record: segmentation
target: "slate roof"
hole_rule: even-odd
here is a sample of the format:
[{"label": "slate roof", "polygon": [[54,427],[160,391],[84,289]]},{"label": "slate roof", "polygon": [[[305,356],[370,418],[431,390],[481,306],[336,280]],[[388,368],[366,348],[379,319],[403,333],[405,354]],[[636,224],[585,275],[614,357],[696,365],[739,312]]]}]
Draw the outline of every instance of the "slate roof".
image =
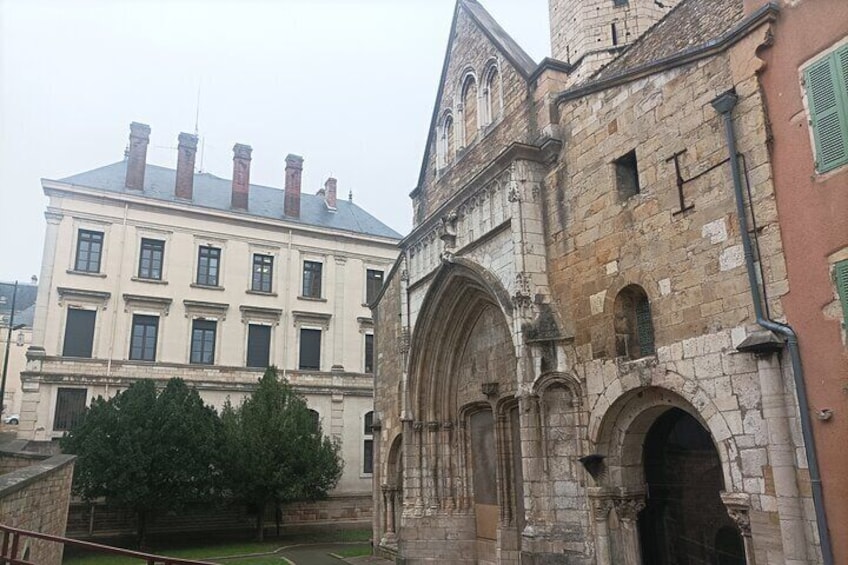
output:
[{"label": "slate roof", "polygon": [[[23,324],[28,327],[32,327],[34,315],[34,309],[38,290],[38,286],[32,284],[19,282],[17,292],[15,299],[15,310],[14,325]],[[13,283],[6,283],[4,282],[0,284],[0,326],[7,327],[10,316],[14,287]]]},{"label": "slate roof", "polygon": [[590,81],[606,80],[650,64],[703,46],[725,35],[743,20],[743,0],[683,0],[661,20],[655,24],[611,62],[594,74]]},{"label": "slate roof", "polygon": [[[284,190],[277,188],[250,184],[247,214],[266,218],[281,219],[311,226],[395,239],[401,239],[401,235],[349,200],[342,198],[337,199],[337,209],[334,213],[326,207],[323,197],[315,194],[301,193],[300,219],[287,217],[283,214]],[[122,161],[89,171],[63,178],[59,182],[110,192],[137,195],[137,191],[126,189],[125,184],[127,161]],[[193,197],[192,204],[198,207],[227,211],[231,211],[232,181],[206,173],[194,174]],[[175,169],[146,164],[142,196],[160,201],[183,202],[175,197],[175,188],[176,173]]]}]

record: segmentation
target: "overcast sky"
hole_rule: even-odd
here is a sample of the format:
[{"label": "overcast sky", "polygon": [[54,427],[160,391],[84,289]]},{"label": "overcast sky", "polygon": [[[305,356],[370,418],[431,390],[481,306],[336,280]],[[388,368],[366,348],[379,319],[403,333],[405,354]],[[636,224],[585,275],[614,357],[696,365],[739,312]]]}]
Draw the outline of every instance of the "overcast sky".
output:
[{"label": "overcast sky", "polygon": [[[147,162],[174,168],[178,132],[194,132],[198,93],[203,171],[231,179],[233,143],[252,145],[251,183],[282,187],[285,154],[304,155],[303,191],[315,191],[330,174],[338,178],[340,198],[352,190],[355,202],[399,232],[406,234],[412,225],[409,193],[416,184],[445,50],[455,0],[287,0],[245,1],[99,0],[0,0],[0,280],[27,279],[40,273],[46,202],[39,179],[56,179],[122,160],[131,121],[147,122],[152,130]],[[547,0],[480,0],[483,5],[537,62],[549,53]]]}]

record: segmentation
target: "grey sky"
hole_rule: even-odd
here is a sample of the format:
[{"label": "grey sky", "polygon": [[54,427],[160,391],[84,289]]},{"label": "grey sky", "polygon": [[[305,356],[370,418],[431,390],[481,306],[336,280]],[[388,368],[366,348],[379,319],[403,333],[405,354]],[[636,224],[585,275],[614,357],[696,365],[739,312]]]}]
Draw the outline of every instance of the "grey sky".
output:
[{"label": "grey sky", "polygon": [[[248,143],[254,148],[250,182],[282,187],[285,154],[294,153],[305,156],[303,190],[314,192],[330,174],[338,178],[340,197],[352,189],[355,201],[397,231],[408,233],[412,208],[407,195],[416,184],[455,0],[284,0],[256,2],[133,0],[120,1],[0,0],[0,280],[25,279],[40,272],[46,201],[38,179],[64,177],[121,160],[132,120],[147,123],[153,128],[147,162],[175,167],[177,133],[194,131],[198,85],[201,89],[199,130],[203,144],[203,170],[230,179],[233,143]],[[537,62],[549,53],[547,0],[480,0],[483,5]]]}]

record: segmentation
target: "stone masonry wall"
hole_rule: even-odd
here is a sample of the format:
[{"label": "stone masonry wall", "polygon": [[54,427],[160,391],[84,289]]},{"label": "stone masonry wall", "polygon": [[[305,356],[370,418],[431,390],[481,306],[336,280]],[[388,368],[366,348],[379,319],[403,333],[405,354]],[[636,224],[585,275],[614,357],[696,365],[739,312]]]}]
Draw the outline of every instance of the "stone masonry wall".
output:
[{"label": "stone masonry wall", "polygon": [[[58,455],[47,459],[35,462],[28,458],[29,465],[0,476],[0,515],[3,525],[60,536],[65,534],[67,515],[74,464],[74,456]],[[25,538],[18,555],[18,559],[27,554],[29,561],[45,565],[60,565],[62,561],[63,545],[52,542],[41,541]]]},{"label": "stone masonry wall", "polygon": [[[658,345],[753,321],[750,300],[721,119],[708,102],[734,85],[723,57],[656,75],[562,105],[561,126],[567,138],[560,166],[548,179],[547,218],[550,245],[548,270],[554,295],[559,298],[564,317],[576,321],[575,343],[580,361],[615,356],[612,329],[613,302],[618,291],[632,282],[641,285],[649,297]],[[766,292],[772,317],[783,316],[779,298],[787,291],[786,271],[782,254],[765,139],[764,120],[754,78],[736,88],[741,97],[734,114],[747,178],[751,185]],[[641,193],[626,199],[617,194],[613,161],[635,148]],[[679,158],[683,179],[701,176],[683,186],[685,205],[693,207],[681,213],[674,164],[666,159],[685,150]]]},{"label": "stone masonry wall", "polygon": [[[598,481],[582,476],[587,487],[640,489],[638,446],[627,437],[644,433],[642,415],[676,406],[688,411],[709,430],[721,458],[726,490],[748,499],[754,550],[758,563],[817,563],[806,463],[797,420],[797,405],[787,368],[776,354],[758,359],[734,349],[756,327],[740,237],[722,120],[709,102],[732,87],[740,98],[733,112],[741,163],[756,221],[757,258],[770,317],[783,317],[781,298],[788,289],[772,184],[764,117],[750,45],[742,44],[727,54],[657,74],[562,104],[560,124],[566,141],[558,166],[547,179],[548,272],[554,296],[566,325],[574,325],[573,371],[585,388],[590,453],[605,453],[610,473]],[[616,355],[615,298],[629,284],[639,284],[649,297],[657,354],[633,361]],[[617,191],[614,161],[635,149],[640,191],[631,197]],[[574,506],[570,496],[556,496],[541,505],[567,509]],[[674,160],[676,154],[683,184],[681,206]],[[556,541],[536,544],[537,551],[558,550]],[[628,547],[632,539],[612,539],[612,547]]]},{"label": "stone masonry wall", "polygon": [[[437,171],[437,134],[433,135],[420,194],[414,202],[416,208],[423,207],[423,212],[416,213],[416,223],[433,212],[509,144],[515,141],[528,141],[530,128],[527,83],[478,27],[476,23],[464,10],[460,8],[449,61],[435,127],[441,126],[440,120],[446,110],[453,110],[454,119],[458,120],[457,105],[460,101],[461,81],[469,69],[473,69],[477,78],[478,90],[482,88],[483,74],[489,61],[496,58],[499,62],[502,85],[503,108],[499,117],[495,116],[492,124],[479,129],[476,139],[470,146],[457,152],[454,158],[449,158],[447,166]],[[460,144],[456,135],[458,149]]]}]

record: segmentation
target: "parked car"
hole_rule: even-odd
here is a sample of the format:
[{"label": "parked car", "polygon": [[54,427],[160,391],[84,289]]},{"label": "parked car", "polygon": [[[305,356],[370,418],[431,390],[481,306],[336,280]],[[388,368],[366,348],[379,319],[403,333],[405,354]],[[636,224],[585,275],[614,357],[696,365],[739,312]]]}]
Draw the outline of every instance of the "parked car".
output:
[{"label": "parked car", "polygon": [[20,418],[21,417],[17,414],[11,414],[3,417],[3,422],[6,424],[15,425],[19,424]]}]

